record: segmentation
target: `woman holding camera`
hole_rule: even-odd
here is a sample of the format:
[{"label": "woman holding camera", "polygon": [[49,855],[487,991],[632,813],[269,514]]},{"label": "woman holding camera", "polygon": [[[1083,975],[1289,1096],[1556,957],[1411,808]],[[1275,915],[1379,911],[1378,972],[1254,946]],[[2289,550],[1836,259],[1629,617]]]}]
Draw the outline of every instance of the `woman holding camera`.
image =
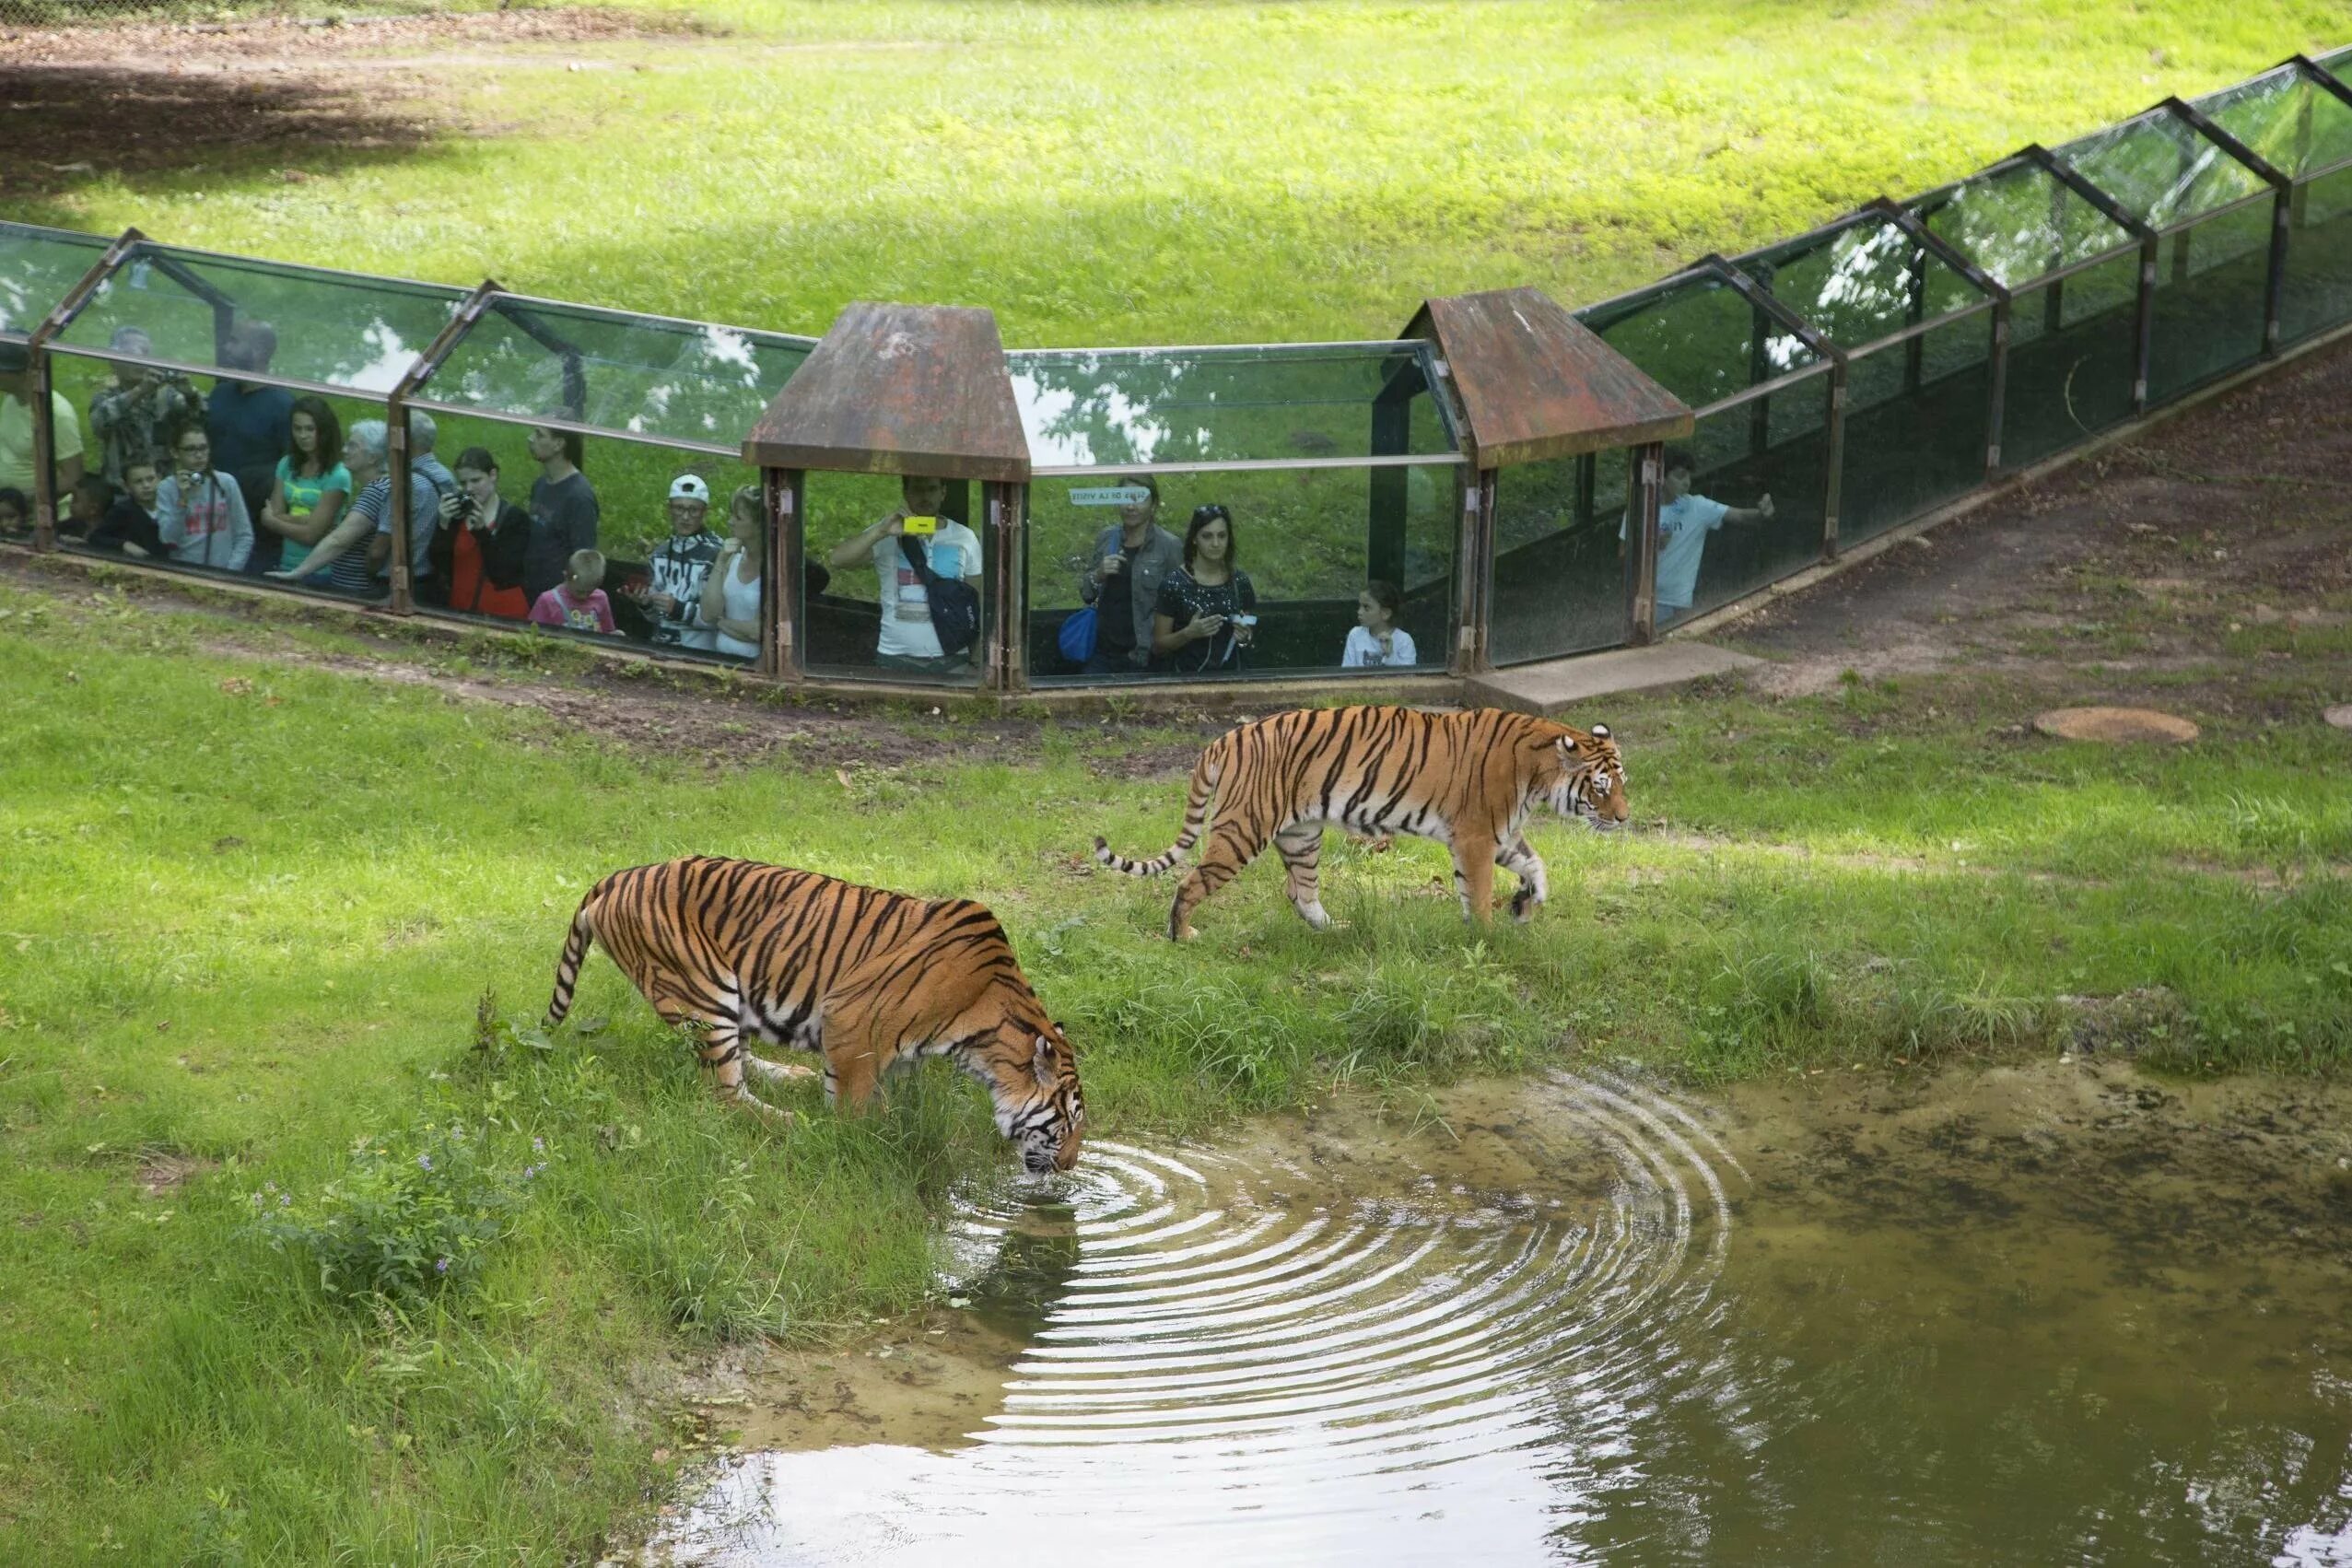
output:
[{"label": "woman holding camera", "polygon": [[458,490],[441,500],[441,524],[432,543],[434,574],[450,586],[449,608],[462,612],[522,620],[531,612],[523,580],[532,524],[525,509],[502,498],[497,488],[499,471],[495,459],[486,450],[476,446],[462,452],[453,466]]},{"label": "woman holding camera", "polygon": [[1182,567],[1161,582],[1153,616],[1152,648],[1153,669],[1186,674],[1232,673],[1243,668],[1243,651],[1254,639],[1257,597],[1247,574],[1237,568],[1234,526],[1229,510],[1221,504],[1198,507],[1192,516],[1184,544]]}]

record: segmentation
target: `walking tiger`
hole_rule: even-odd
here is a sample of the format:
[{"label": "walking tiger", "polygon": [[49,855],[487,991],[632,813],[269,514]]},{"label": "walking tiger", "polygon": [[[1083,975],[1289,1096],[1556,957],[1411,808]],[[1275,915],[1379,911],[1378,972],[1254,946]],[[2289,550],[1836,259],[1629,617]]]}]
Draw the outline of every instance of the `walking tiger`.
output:
[{"label": "walking tiger", "polygon": [[1177,887],[1167,925],[1171,940],[1189,940],[1193,909],[1273,843],[1288,867],[1290,901],[1317,930],[1331,924],[1318,894],[1318,862],[1324,828],[1340,827],[1369,836],[1408,833],[1448,844],[1466,918],[1485,924],[1497,863],[1518,877],[1511,913],[1523,922],[1548,895],[1545,867],[1522,836],[1527,816],[1539,802],[1606,829],[1627,821],[1624,775],[1617,746],[1604,724],[1585,732],[1544,719],[1493,708],[1435,714],[1395,706],[1293,710],[1239,726],[1208,745],[1192,773],[1183,830],[1168,851],[1144,861],[1119,858],[1099,836],[1094,841],[1094,860],[1130,876],[1155,876],[1176,865],[1207,833],[1207,848]]},{"label": "walking tiger", "polygon": [[719,1096],[776,1115],[743,1084],[745,1068],[772,1082],[810,1073],[748,1052],[746,1039],[822,1053],[827,1102],[861,1107],[885,1071],[926,1056],[945,1055],[990,1091],[999,1132],[1015,1144],[1030,1173],[1071,1169],[1079,1156],[1084,1109],[1074,1056],[1060,1026],[1050,1020],[1023,975],[1004,932],[988,907],[967,899],[924,900],[795,870],[741,860],[693,857],[617,872],[598,882],[579,905],[558,966],[545,1025],[556,1027],[570,1009],[581,965],[592,942],[601,943],[665,1022],[703,1026],[702,1060],[714,1071]]}]

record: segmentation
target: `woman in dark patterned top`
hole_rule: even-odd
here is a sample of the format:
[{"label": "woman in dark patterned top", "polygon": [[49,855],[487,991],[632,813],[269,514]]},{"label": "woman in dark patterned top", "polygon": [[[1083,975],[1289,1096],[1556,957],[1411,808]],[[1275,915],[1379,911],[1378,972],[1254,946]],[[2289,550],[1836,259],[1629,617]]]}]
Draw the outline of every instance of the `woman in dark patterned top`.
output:
[{"label": "woman in dark patterned top", "polygon": [[1237,553],[1231,513],[1222,505],[1211,504],[1195,509],[1185,539],[1183,567],[1162,581],[1155,608],[1152,650],[1153,668],[1181,673],[1228,673],[1243,668],[1243,652],[1253,639],[1257,600],[1249,577],[1235,566]]}]

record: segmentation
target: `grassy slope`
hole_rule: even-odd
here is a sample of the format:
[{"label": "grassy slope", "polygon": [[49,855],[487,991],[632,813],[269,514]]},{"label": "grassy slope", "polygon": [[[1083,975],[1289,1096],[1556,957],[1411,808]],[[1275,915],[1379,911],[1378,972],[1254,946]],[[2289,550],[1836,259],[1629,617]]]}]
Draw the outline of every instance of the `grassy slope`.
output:
[{"label": "grassy slope", "polygon": [[[86,186],[46,206],[46,216],[104,230],[133,221],[166,239],[469,284],[492,272],[509,286],[608,304],[815,333],[852,298],[990,304],[1012,344],[1242,341],[1393,334],[1422,295],[1532,282],[1578,304],[1647,280],[1701,251],[1737,249],[1800,229],[1879,193],[1922,190],[2035,139],[2054,143],[2176,91],[2195,93],[2352,32],[2340,3],[2257,0],[2222,11],[2187,0],[1886,7],[1832,3],[1173,6],[750,3],[692,7],[746,34],[721,47],[648,42],[564,48],[538,64],[467,63],[444,72],[475,117],[528,131],[451,141],[422,156],[318,155],[308,183],[284,183],[277,165]],[[579,58],[644,70],[562,70]]]},{"label": "grassy slope", "polygon": [[[1562,1041],[1703,1076],[2044,1044],[2066,1025],[2054,996],[2165,987],[2132,1023],[2147,1056],[2189,1067],[2335,1063],[2352,1045],[2352,887],[2323,869],[2352,855],[2352,808],[2326,776],[2334,738],[2313,720],[2223,731],[2188,753],[2116,752],[1986,737],[1999,685],[1943,686],[1929,708],[1874,686],[1773,706],[1727,696],[1628,699],[1610,714],[1632,752],[1637,814],[1676,830],[1613,839],[1543,827],[1556,901],[1534,927],[1465,933],[1431,845],[1375,856],[1333,843],[1326,896],[1348,930],[1307,933],[1262,867],[1208,907],[1203,943],[1180,952],[1158,938],[1167,888],[1077,874],[1069,853],[1099,826],[1130,848],[1158,848],[1173,829],[1178,786],[1108,779],[1086,762],[1153,737],[1049,732],[1023,764],[954,760],[952,720],[906,720],[939,759],[907,769],[767,766],[734,772],[618,750],[534,713],[460,705],[311,668],[334,638],[278,638],[259,664],[197,646],[189,617],[0,591],[1,720],[16,742],[0,766],[12,873],[0,887],[0,1119],[13,1157],[1,1176],[0,1558],[69,1562],[123,1542],[135,1561],[317,1561],[331,1540],[361,1562],[560,1558],[635,1503],[662,1429],[614,1412],[612,1367],[652,1367],[679,1338],[822,1332],[922,1296],[928,1221],[951,1180],[1000,1165],[977,1094],[937,1071],[866,1126],[815,1119],[783,1141],[707,1103],[685,1053],[600,958],[579,1012],[613,1024],[548,1053],[471,1050],[475,999],[489,988],[515,1018],[535,1012],[570,902],[597,870],[692,849],[755,853],[914,890],[983,895],[1005,916],[1040,991],[1082,1043],[1099,1129],[1132,1137],[1302,1102],[1339,1077],[1407,1093],[1433,1073],[1540,1061]],[[240,1227],[264,1179],[307,1194],[337,1172],[353,1140],[458,1118],[511,1164],[538,1135],[556,1163],[479,1290],[402,1322],[328,1309]],[[222,1163],[168,1197],[142,1197],[136,1172],[162,1153]]]}]

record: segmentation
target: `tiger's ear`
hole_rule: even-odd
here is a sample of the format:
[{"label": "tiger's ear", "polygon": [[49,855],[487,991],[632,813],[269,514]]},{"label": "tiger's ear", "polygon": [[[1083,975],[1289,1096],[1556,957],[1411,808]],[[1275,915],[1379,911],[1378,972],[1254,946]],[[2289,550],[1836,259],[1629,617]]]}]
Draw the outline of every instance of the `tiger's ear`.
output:
[{"label": "tiger's ear", "polygon": [[1606,724],[1595,723],[1589,732],[1592,738],[1597,741],[1606,741],[1611,739],[1611,732]]},{"label": "tiger's ear", "polygon": [[1042,1035],[1036,1038],[1036,1047],[1033,1060],[1033,1072],[1041,1087],[1052,1088],[1058,1081],[1056,1067],[1056,1049],[1052,1042]]}]

